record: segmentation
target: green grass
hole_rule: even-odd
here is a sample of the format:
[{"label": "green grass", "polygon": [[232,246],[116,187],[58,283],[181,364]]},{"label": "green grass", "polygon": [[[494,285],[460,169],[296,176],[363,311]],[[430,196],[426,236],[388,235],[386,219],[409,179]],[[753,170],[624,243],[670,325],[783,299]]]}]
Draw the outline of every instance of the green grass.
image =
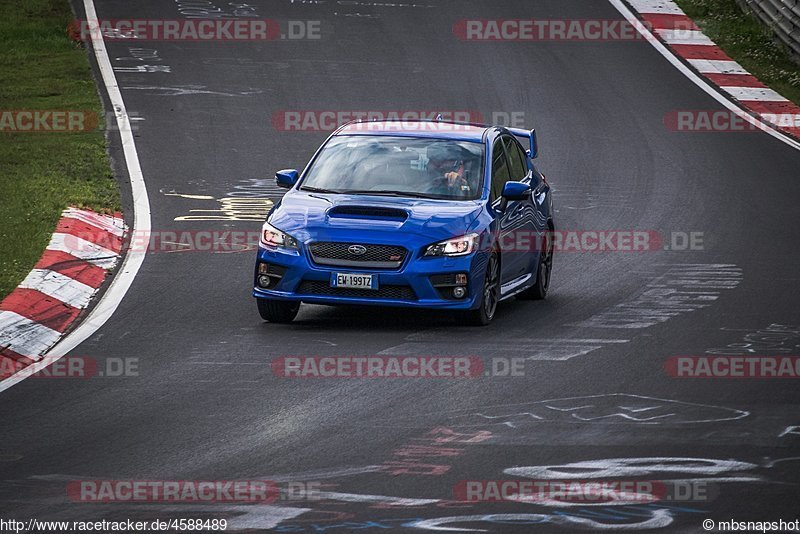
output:
[{"label": "green grass", "polygon": [[[107,212],[120,210],[119,191],[110,169],[103,130],[105,121],[101,119],[97,130],[77,133],[18,133],[0,132],[0,299],[12,291],[36,263],[46,246],[63,209],[71,205]],[[73,15],[66,0],[0,0],[0,71],[4,74],[0,86],[0,110],[65,110],[92,111],[102,118],[102,109],[85,51],[80,44],[68,39],[66,29]]]},{"label": "green grass", "polygon": [[680,7],[701,27],[704,32],[732,58],[767,85],[795,103],[800,104],[800,66],[792,61],[782,46],[777,43],[771,31],[753,15],[746,13],[732,0],[676,0]]}]

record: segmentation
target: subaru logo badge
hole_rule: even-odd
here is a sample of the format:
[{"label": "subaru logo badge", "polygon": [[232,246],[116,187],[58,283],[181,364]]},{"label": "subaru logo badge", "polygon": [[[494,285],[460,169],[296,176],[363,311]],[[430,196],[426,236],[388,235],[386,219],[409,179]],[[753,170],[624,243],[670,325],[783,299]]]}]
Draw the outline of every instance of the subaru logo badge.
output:
[{"label": "subaru logo badge", "polygon": [[359,245],[352,245],[348,247],[348,251],[350,254],[359,256],[365,254],[367,250],[365,246]]}]

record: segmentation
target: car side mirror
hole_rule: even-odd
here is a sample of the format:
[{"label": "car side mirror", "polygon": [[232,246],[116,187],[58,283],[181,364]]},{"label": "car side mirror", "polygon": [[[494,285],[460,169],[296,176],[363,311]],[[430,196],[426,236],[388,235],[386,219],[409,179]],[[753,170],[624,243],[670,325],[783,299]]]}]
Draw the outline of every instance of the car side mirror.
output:
[{"label": "car side mirror", "polygon": [[502,193],[500,203],[496,210],[500,212],[505,212],[509,201],[519,201],[526,200],[530,195],[532,190],[529,184],[515,181],[509,181],[505,183]]},{"label": "car side mirror", "polygon": [[293,169],[284,169],[286,170],[281,170],[276,173],[276,185],[282,188],[289,189],[293,187],[298,180],[299,174],[297,170]]},{"label": "car side mirror", "polygon": [[531,188],[530,184],[520,182],[510,181],[505,183],[502,193],[503,198],[509,201],[518,201],[527,199],[531,193]]}]

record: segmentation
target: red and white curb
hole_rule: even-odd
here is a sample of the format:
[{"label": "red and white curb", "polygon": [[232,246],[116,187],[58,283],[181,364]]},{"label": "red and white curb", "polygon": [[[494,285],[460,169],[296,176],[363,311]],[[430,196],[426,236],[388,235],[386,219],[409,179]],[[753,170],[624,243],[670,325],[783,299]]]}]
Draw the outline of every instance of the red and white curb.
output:
[{"label": "red and white curb", "polygon": [[111,269],[117,265],[122,250],[125,227],[122,218],[97,214],[91,211],[70,208],[64,211],[48,246],[35,267],[17,288],[0,303],[0,381],[34,363],[39,362],[47,351],[59,341],[89,303],[102,284]]},{"label": "red and white curb", "polygon": [[673,0],[626,0],[628,4],[649,27],[652,31],[674,54],[682,59],[704,78],[741,106],[764,122],[787,134],[800,138],[800,107],[796,105],[775,91],[769,88],[730,57],[702,32]]}]

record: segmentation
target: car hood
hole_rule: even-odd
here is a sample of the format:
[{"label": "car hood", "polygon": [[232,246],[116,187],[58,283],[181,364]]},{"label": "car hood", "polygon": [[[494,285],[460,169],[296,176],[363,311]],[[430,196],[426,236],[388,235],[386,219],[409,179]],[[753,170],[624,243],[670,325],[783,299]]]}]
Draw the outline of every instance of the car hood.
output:
[{"label": "car hood", "polygon": [[270,223],[305,243],[311,241],[327,239],[338,241],[354,239],[389,243],[420,242],[432,242],[462,235],[474,229],[474,224],[483,207],[481,201],[447,201],[380,196],[307,193],[295,190],[286,194],[269,219]]}]

